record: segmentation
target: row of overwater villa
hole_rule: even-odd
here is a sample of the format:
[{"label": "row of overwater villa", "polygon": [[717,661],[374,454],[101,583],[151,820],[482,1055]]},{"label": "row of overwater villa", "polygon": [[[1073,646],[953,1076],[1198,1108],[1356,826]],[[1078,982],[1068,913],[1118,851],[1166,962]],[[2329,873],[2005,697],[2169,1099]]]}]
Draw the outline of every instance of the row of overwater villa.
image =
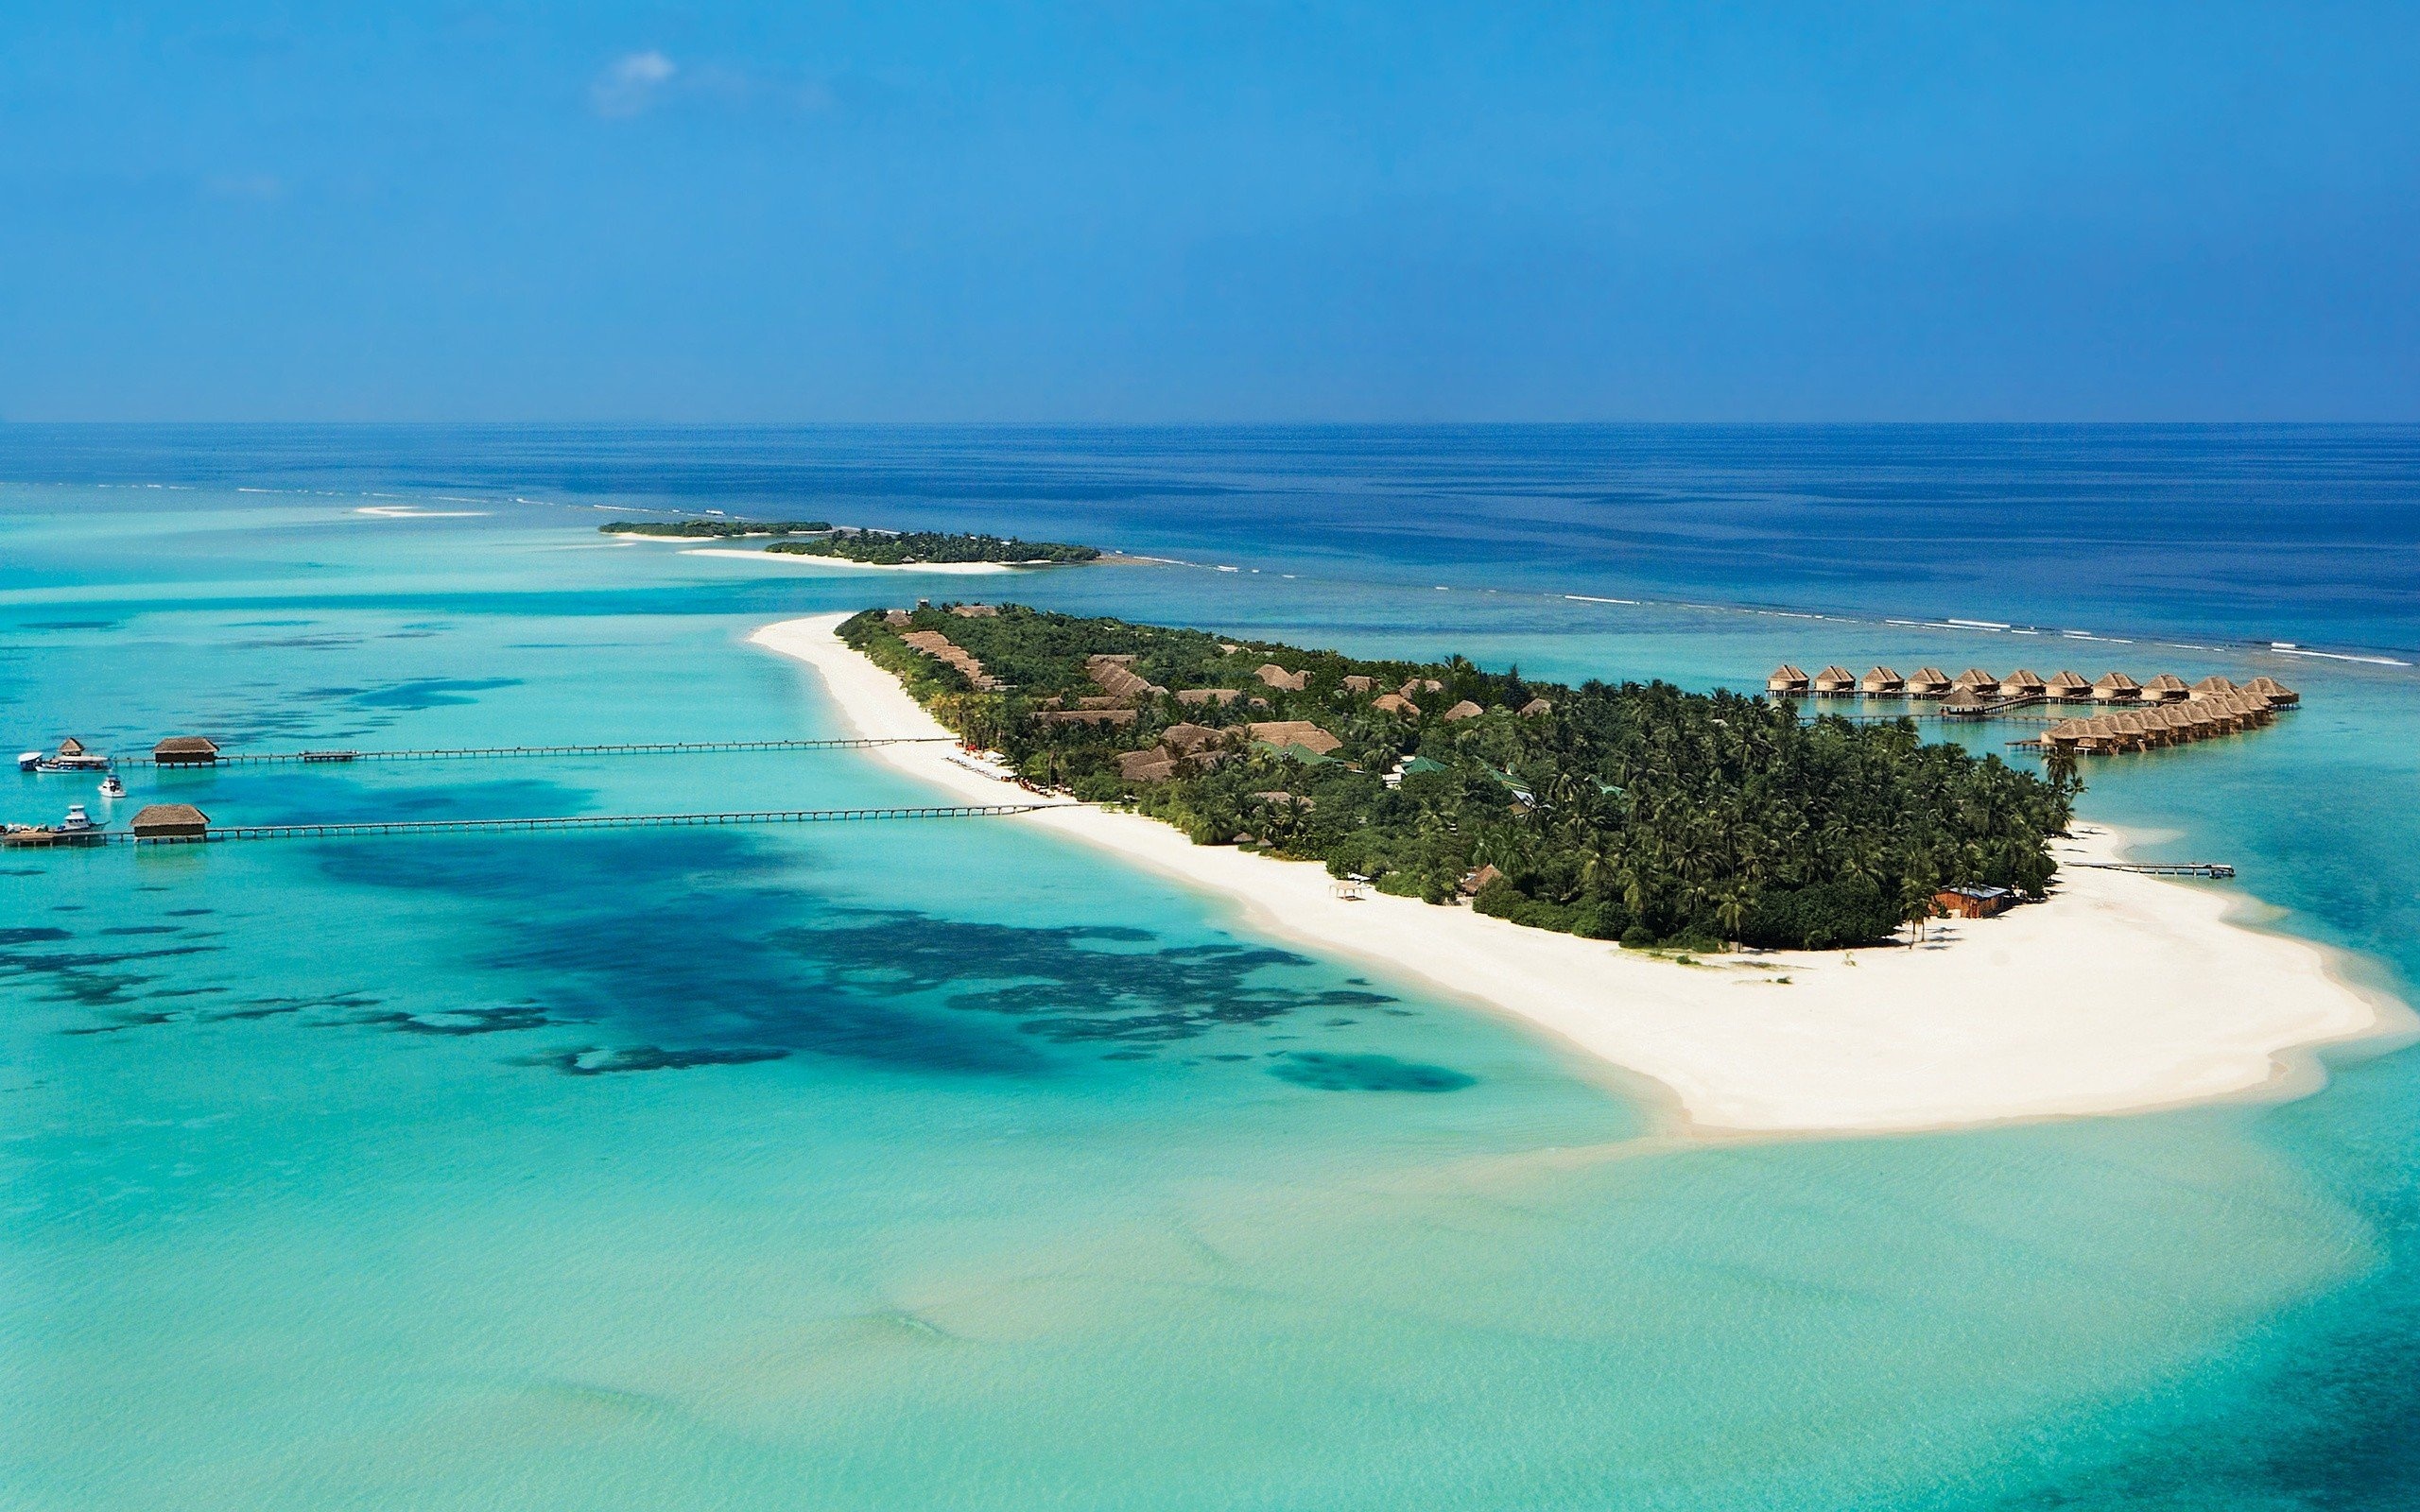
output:
[{"label": "row of overwater villa", "polygon": [[1973,666],[1954,678],[1928,666],[1907,678],[1880,664],[1859,676],[1835,664],[1811,677],[1787,663],[1769,676],[1766,693],[1775,698],[1865,698],[1936,701],[1943,718],[1985,718],[2025,708],[2055,704],[2088,704],[2107,711],[2093,717],[2060,720],[2026,745],[2083,754],[2134,752],[2257,728],[2299,702],[2299,694],[2265,675],[2241,685],[2218,675],[2188,684],[2173,674],[2162,674],[2141,683],[2123,672],[2110,672],[2092,681],[2065,669],[2046,679],[2024,668],[2001,677]]}]

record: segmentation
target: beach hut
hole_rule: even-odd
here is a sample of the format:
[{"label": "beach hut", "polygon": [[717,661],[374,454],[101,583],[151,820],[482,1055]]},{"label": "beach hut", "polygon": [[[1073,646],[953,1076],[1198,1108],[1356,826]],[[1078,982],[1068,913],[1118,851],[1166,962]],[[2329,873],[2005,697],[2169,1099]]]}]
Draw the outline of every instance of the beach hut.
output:
[{"label": "beach hut", "polygon": [[2009,888],[1985,885],[1964,885],[1942,889],[1933,896],[1934,906],[1944,915],[1972,919],[1995,917],[2015,902],[2015,894]]},{"label": "beach hut", "polygon": [[1408,718],[1419,718],[1421,711],[1411,700],[1397,693],[1387,693],[1372,700],[1372,709]]},{"label": "beach hut", "polygon": [[1858,690],[1862,696],[1872,697],[1883,696],[1892,697],[1903,696],[1905,690],[1905,680],[1893,669],[1878,664],[1872,668],[1859,679]]},{"label": "beach hut", "polygon": [[2138,684],[2127,674],[2113,671],[2102,676],[2092,684],[2091,693],[2094,702],[2104,703],[2134,702],[2138,693]]},{"label": "beach hut", "polygon": [[1814,696],[1845,696],[1854,693],[1857,686],[1857,676],[1835,663],[1825,667],[1811,679],[1810,690]]},{"label": "beach hut", "polygon": [[1478,704],[1467,699],[1459,701],[1445,712],[1442,717],[1445,722],[1455,722],[1481,715],[1485,711]]},{"label": "beach hut", "polygon": [[2292,707],[2299,703],[2299,695],[2294,691],[2282,685],[2273,678],[2264,675],[2254,679],[2246,684],[2244,691],[2264,696],[2272,707]]},{"label": "beach hut", "polygon": [[2073,671],[2063,669],[2045,681],[2045,696],[2053,701],[2073,702],[2085,702],[2091,699],[2092,684]]},{"label": "beach hut", "polygon": [[1778,697],[1797,698],[1806,696],[1809,689],[1809,679],[1804,671],[1791,664],[1785,663],[1775,669],[1767,679],[1766,687],[1767,695]]},{"label": "beach hut", "polygon": [[2192,684],[2189,696],[2196,700],[2208,699],[2238,693],[2237,685],[2224,677],[2213,675]]},{"label": "beach hut", "polygon": [[1278,691],[1302,691],[1307,687],[1308,672],[1291,672],[1274,663],[1266,663],[1257,669],[1255,675],[1266,686]]},{"label": "beach hut", "polygon": [[1542,697],[1533,697],[1517,711],[1518,716],[1526,718],[1546,716],[1550,713],[1553,706],[1551,702]]},{"label": "beach hut", "polygon": [[1906,679],[1905,690],[1908,696],[1920,698],[1937,698],[1945,696],[1952,689],[1953,681],[1944,670],[1927,665]]},{"label": "beach hut", "polygon": [[1489,884],[1501,880],[1502,875],[1499,869],[1491,863],[1465,874],[1457,886],[1461,897],[1473,897]]},{"label": "beach hut", "polygon": [[2186,701],[2190,696],[2190,688],[2173,673],[2162,673],[2141,686],[2137,696],[2140,702],[2164,703]]},{"label": "beach hut", "polygon": [[131,820],[130,829],[136,839],[146,841],[199,841],[207,837],[208,816],[194,805],[181,803],[148,805],[137,812]]},{"label": "beach hut", "polygon": [[2026,669],[2019,668],[2000,679],[1996,690],[2001,698],[2039,698],[2047,696],[2047,684],[2045,679]]},{"label": "beach hut", "polygon": [[152,752],[155,767],[214,765],[218,754],[218,747],[207,737],[166,737],[156,744]]}]

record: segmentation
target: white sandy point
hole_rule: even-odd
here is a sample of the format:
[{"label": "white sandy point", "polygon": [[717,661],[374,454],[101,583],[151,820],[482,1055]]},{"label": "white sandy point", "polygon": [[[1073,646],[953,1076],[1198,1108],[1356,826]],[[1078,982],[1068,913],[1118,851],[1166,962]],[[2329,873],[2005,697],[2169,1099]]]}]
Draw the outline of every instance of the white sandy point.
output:
[{"label": "white sandy point", "polygon": [[[1936,947],[1728,957],[1756,963],[1691,968],[1456,909],[1383,896],[1340,902],[1322,868],[1222,847],[1201,847],[1157,820],[1067,802],[1022,817],[1238,902],[1255,927],[1507,1011],[1667,1090],[1698,1129],[1806,1133],[1909,1130],[2146,1110],[2247,1093],[2284,1095],[2314,1090],[2323,1078],[2310,1046],[2409,1027],[2409,1010],[2340,981],[2317,946],[2226,922],[2229,901],[2217,890],[2069,866],[2050,901],[1992,920],[1936,924]],[[837,614],[769,624],[752,642],[812,666],[859,736],[947,734],[892,677],[836,639]],[[973,802],[996,802],[1016,790],[951,764],[945,746],[878,747],[876,758]],[[2101,829],[2058,843],[2063,861],[2107,858],[2120,837]]]}]

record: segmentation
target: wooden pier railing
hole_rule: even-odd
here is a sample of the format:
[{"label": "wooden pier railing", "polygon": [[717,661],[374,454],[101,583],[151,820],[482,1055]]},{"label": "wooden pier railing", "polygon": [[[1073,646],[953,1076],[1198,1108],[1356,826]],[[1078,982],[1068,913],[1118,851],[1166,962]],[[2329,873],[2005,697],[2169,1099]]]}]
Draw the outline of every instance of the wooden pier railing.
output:
[{"label": "wooden pier railing", "polygon": [[367,750],[329,748],[284,752],[219,752],[206,759],[192,757],[159,761],[149,754],[115,758],[115,765],[169,769],[205,769],[234,765],[298,764],[493,759],[603,755],[692,754],[724,752],[861,748],[900,744],[955,742],[956,736],[842,738],[838,739],[610,744],[447,748],[418,750]]},{"label": "wooden pier railing", "polygon": [[210,826],[201,836],[137,836],[126,832],[103,832],[107,842],[155,845],[215,843],[224,841],[358,837],[362,836],[740,825],[756,825],[1005,816],[1066,805],[1058,803],[1028,802],[983,805],[939,805],[820,810],[741,811],[717,813],[544,816],[530,817],[339,821],[308,823]]}]

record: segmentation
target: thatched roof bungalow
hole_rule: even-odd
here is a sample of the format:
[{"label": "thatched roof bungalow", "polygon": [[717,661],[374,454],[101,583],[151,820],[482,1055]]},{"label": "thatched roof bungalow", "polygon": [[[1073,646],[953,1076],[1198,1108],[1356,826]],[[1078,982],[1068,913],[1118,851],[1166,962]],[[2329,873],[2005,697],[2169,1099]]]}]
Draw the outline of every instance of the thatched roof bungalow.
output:
[{"label": "thatched roof bungalow", "polygon": [[1868,696],[1902,696],[1905,691],[1905,680],[1893,669],[1878,664],[1869,670],[1859,680],[1858,688],[1861,695]]},{"label": "thatched roof bungalow", "polygon": [[1222,706],[1232,703],[1242,696],[1240,690],[1220,688],[1179,690],[1174,696],[1181,704],[1191,706],[1216,705]]},{"label": "thatched roof bungalow", "polygon": [[1278,691],[1304,691],[1307,686],[1309,676],[1307,672],[1291,672],[1272,662],[1264,664],[1257,669],[1255,675],[1266,686]]},{"label": "thatched roof bungalow", "polygon": [[1809,680],[1806,673],[1791,664],[1785,663],[1776,668],[1769,677],[1765,684],[1768,695],[1782,697],[1803,697],[1809,690]]},{"label": "thatched roof bungalow", "polygon": [[1103,709],[1051,710],[1037,712],[1031,716],[1035,723],[1046,725],[1085,725],[1098,727],[1119,727],[1134,724],[1139,713],[1132,708],[1109,708]]},{"label": "thatched roof bungalow", "polygon": [[155,766],[190,766],[214,765],[218,755],[218,748],[215,742],[204,736],[166,737],[156,744],[152,752]]},{"label": "thatched roof bungalow", "polygon": [[2103,675],[2093,683],[2091,691],[2094,701],[2101,703],[2134,702],[2139,692],[2139,685],[2126,673],[2113,671]]},{"label": "thatched roof bungalow", "polygon": [[2190,688],[2173,673],[2162,673],[2142,685],[2137,696],[2143,702],[2163,703],[2186,701],[2190,696]]},{"label": "thatched roof bungalow", "polygon": [[2237,693],[2238,689],[2232,680],[2221,676],[2213,675],[2191,684],[2190,696],[2197,700],[2212,698]]},{"label": "thatched roof bungalow", "polygon": [[1906,693],[1910,696],[1922,698],[1936,698],[1945,696],[1953,687],[1952,679],[1939,667],[1927,666],[1919,669],[1906,679]]},{"label": "thatched roof bungalow", "polygon": [[2273,707],[2291,707],[2299,704],[2299,694],[2272,678],[2264,675],[2254,679],[2245,685],[2244,691],[2264,696]]},{"label": "thatched roof bungalow", "polygon": [[205,814],[193,805],[181,803],[147,805],[135,814],[129,827],[136,839],[147,841],[191,841],[206,839],[209,821]]},{"label": "thatched roof bungalow", "polygon": [[1312,722],[1300,720],[1253,722],[1248,728],[1252,741],[1276,747],[1300,747],[1322,755],[1335,751],[1343,744],[1334,735]]},{"label": "thatched roof bungalow", "polygon": [[2042,697],[2047,696],[2047,681],[2028,669],[2019,668],[1999,679],[1996,689],[2002,698]]},{"label": "thatched roof bungalow", "polygon": [[1348,675],[1341,679],[1341,686],[1347,691],[1357,694],[1366,694],[1374,691],[1378,685],[1375,679],[1365,675]]},{"label": "thatched roof bungalow", "polygon": [[1545,716],[1551,713],[1553,706],[1550,701],[1541,697],[1533,697],[1517,711],[1518,715],[1525,718]]},{"label": "thatched roof bungalow", "polygon": [[1397,692],[1406,698],[1416,698],[1424,694],[1444,692],[1444,684],[1438,679],[1414,678],[1407,680]]},{"label": "thatched roof bungalow", "polygon": [[1372,700],[1372,709],[1409,718],[1420,717],[1421,711],[1410,699],[1397,693],[1387,693]]},{"label": "thatched roof bungalow", "polygon": [[1961,686],[1955,688],[1941,703],[1942,713],[1951,717],[1979,717],[1987,705],[1987,698],[1971,686]]},{"label": "thatched roof bungalow", "polygon": [[1999,680],[1996,676],[1981,668],[1969,666],[1953,679],[1953,688],[1970,689],[1979,694],[1989,696],[1996,693]]},{"label": "thatched roof bungalow", "polygon": [[1188,754],[1204,747],[1219,745],[1228,738],[1227,732],[1219,729],[1188,723],[1179,723],[1168,727],[1163,733],[1161,744],[1172,751]]},{"label": "thatched roof bungalow", "polygon": [[1815,696],[1844,696],[1854,693],[1857,685],[1857,677],[1840,665],[1834,664],[1825,667],[1811,679],[1810,690]]},{"label": "thatched roof bungalow", "polygon": [[2045,680],[2045,696],[2057,701],[2082,702],[2090,700],[2092,694],[2092,684],[2072,670],[2063,669]]},{"label": "thatched roof bungalow", "polygon": [[1480,705],[1466,699],[1459,701],[1444,713],[1442,717],[1445,722],[1455,722],[1481,715],[1484,712]]}]

